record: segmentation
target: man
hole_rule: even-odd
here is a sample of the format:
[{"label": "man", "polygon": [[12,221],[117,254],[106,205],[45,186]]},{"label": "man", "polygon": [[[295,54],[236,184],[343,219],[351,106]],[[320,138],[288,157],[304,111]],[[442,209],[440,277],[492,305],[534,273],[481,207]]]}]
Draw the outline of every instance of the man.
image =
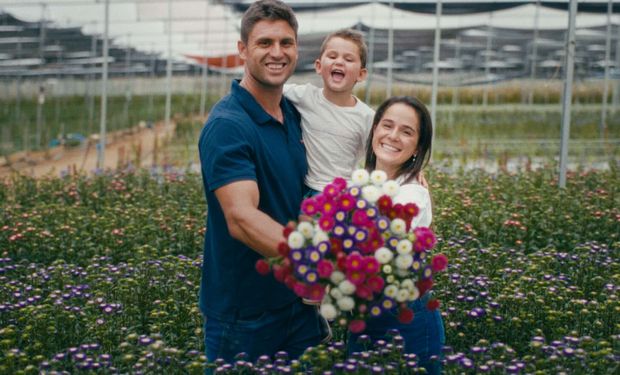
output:
[{"label": "man", "polygon": [[283,240],[283,224],[297,217],[304,192],[303,180],[307,170],[306,156],[301,134],[299,113],[283,96],[283,84],[293,74],[297,60],[297,21],[290,7],[278,0],[263,0],[253,3],[243,16],[238,51],[245,64],[243,80],[232,82],[231,92],[214,106],[200,136],[199,145],[202,173],[208,208],[200,298],[200,306],[205,318],[205,346],[209,362],[219,358],[231,361],[238,352],[246,352],[252,361],[262,354],[272,355],[281,350],[287,351],[291,357],[298,357],[307,347],[316,345],[327,336],[328,329],[314,306],[306,305],[293,293],[271,276],[261,276],[254,269],[255,262],[263,256],[277,256],[277,244]]}]

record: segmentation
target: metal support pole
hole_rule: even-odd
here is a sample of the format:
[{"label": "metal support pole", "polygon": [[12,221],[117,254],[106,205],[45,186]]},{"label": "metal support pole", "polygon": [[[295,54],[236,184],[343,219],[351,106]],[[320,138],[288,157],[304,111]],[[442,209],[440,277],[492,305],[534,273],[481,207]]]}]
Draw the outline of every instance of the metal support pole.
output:
[{"label": "metal support pole", "polygon": [[171,89],[172,67],[172,0],[168,0],[168,57],[166,69],[166,92],[165,115],[165,125],[168,126],[170,125],[171,115]]},{"label": "metal support pole", "polygon": [[207,48],[209,36],[210,21],[208,20],[209,12],[209,5],[210,1],[206,0],[205,9],[206,7],[205,16],[205,40],[204,44],[205,48],[205,58],[204,63],[202,66],[202,81],[200,93],[200,108],[199,110],[201,119],[204,119],[206,114],[206,101],[208,89],[207,75],[208,71],[207,54]]},{"label": "metal support pole", "polygon": [[387,75],[386,98],[391,97],[392,93],[393,69],[392,63],[393,65],[394,46],[393,13],[394,5],[393,1],[390,1],[389,6],[389,22],[390,24],[388,32],[388,60]]},{"label": "metal support pole", "polygon": [[562,125],[560,151],[560,165],[559,188],[565,188],[566,184],[566,171],[568,155],[568,143],[570,132],[571,106],[572,96],[572,89],[574,69],[575,37],[575,27],[577,8],[577,0],[570,0],[568,33],[566,41],[566,49],[564,71],[565,75],[564,82],[562,113]]},{"label": "metal support pole", "polygon": [[530,62],[530,84],[528,98],[528,104],[532,105],[534,101],[534,89],[535,91],[534,82],[536,78],[537,58],[537,49],[539,30],[539,19],[540,1],[537,1],[534,19],[534,26],[532,44],[532,54]]},{"label": "metal support pole", "polygon": [[[441,26],[440,22],[442,15],[442,1],[438,0],[436,6],[436,24],[434,40],[433,66],[432,79],[431,113],[431,121],[436,130],[437,129],[436,118],[437,107],[438,85],[438,78],[439,66],[440,52]],[[433,131],[433,142],[435,137],[436,131]]]},{"label": "metal support pole", "polygon": [[370,105],[371,92],[371,88],[374,70],[374,60],[375,38],[375,33],[374,22],[375,16],[374,7],[375,1],[373,0],[371,3],[372,10],[371,15],[371,23],[369,32],[368,43],[369,50],[368,57],[367,65],[368,69],[368,73],[365,88],[365,97],[364,101]]},{"label": "metal support pole", "polygon": [[493,16],[493,11],[489,15],[489,24],[487,28],[487,39],[485,59],[485,81],[483,93],[483,106],[486,107],[488,103],[488,97],[489,83],[488,81],[490,73],[490,58],[492,43],[492,38],[493,28],[492,24]]},{"label": "metal support pole", "polygon": [[106,129],[107,115],[107,96],[108,72],[109,38],[108,40],[109,26],[109,0],[105,0],[104,7],[104,25],[103,48],[102,84],[101,103],[100,126],[100,132],[99,143],[97,149],[97,167],[99,170],[103,170],[105,165]]},{"label": "metal support pole", "polygon": [[605,136],[607,125],[607,116],[608,94],[610,75],[609,69],[611,62],[611,28],[612,0],[609,0],[607,10],[607,22],[605,52],[605,57],[604,61],[605,65],[604,72],[604,83],[602,99],[601,118],[599,129],[600,137],[602,140]]}]

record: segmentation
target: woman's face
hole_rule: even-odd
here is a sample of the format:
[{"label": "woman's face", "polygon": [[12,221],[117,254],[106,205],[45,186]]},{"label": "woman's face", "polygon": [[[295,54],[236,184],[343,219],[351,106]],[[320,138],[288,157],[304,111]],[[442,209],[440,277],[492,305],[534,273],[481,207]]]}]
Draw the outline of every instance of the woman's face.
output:
[{"label": "woman's face", "polygon": [[420,129],[419,119],[416,110],[405,103],[395,103],[386,110],[376,127],[374,131],[372,142],[373,150],[376,156],[376,168],[384,170],[389,174],[394,172],[417,152]]}]

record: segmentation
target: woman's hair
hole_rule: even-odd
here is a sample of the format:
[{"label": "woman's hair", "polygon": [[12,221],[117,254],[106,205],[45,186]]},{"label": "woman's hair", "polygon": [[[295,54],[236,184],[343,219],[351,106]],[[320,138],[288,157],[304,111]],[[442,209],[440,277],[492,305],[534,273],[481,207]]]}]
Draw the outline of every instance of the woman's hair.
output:
[{"label": "woman's hair", "polygon": [[376,156],[373,150],[372,143],[375,130],[388,108],[395,104],[400,103],[407,105],[414,109],[418,117],[419,123],[419,134],[416,157],[414,161],[411,157],[399,167],[396,177],[403,176],[407,182],[415,178],[428,163],[430,159],[432,139],[432,122],[430,114],[427,108],[419,99],[409,96],[394,96],[383,102],[378,108],[375,114],[370,134],[367,143],[366,151],[365,168],[370,171],[376,169]]},{"label": "woman's hair", "polygon": [[297,37],[298,27],[298,23],[295,15],[290,6],[279,0],[260,0],[251,4],[242,17],[240,35],[242,42],[247,44],[249,36],[254,26],[259,22],[264,20],[273,21],[283,20],[288,23],[295,33],[296,38]]}]

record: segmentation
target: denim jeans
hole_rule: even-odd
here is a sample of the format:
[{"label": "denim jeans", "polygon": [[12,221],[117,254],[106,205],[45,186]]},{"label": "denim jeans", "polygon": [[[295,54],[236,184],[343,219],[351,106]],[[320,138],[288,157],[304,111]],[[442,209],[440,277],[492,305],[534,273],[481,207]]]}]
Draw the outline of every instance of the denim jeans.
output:
[{"label": "denim jeans", "polygon": [[408,324],[403,324],[398,321],[396,310],[387,311],[377,318],[368,319],[366,330],[360,334],[349,334],[347,348],[349,355],[354,352],[360,352],[367,349],[357,342],[360,335],[367,334],[373,342],[381,339],[386,340],[387,331],[396,328],[404,339],[404,352],[417,354],[418,360],[418,365],[425,368],[429,374],[441,374],[441,360],[431,360],[431,356],[436,356],[440,359],[442,355],[442,348],[445,344],[445,332],[442,318],[439,310],[427,310],[426,305],[429,299],[428,295],[408,304],[414,311],[414,320]]},{"label": "denim jeans", "polygon": [[266,311],[255,316],[239,317],[230,322],[226,322],[207,316],[204,323],[205,346],[206,355],[210,363],[221,357],[228,363],[232,363],[236,353],[245,352],[248,356],[248,360],[255,361],[260,355],[267,355],[271,357],[279,351],[286,351],[289,355],[289,359],[298,358],[309,346],[315,346],[330,339],[330,331],[326,321],[318,312],[317,307],[304,304],[299,299],[286,306],[275,310]]}]

